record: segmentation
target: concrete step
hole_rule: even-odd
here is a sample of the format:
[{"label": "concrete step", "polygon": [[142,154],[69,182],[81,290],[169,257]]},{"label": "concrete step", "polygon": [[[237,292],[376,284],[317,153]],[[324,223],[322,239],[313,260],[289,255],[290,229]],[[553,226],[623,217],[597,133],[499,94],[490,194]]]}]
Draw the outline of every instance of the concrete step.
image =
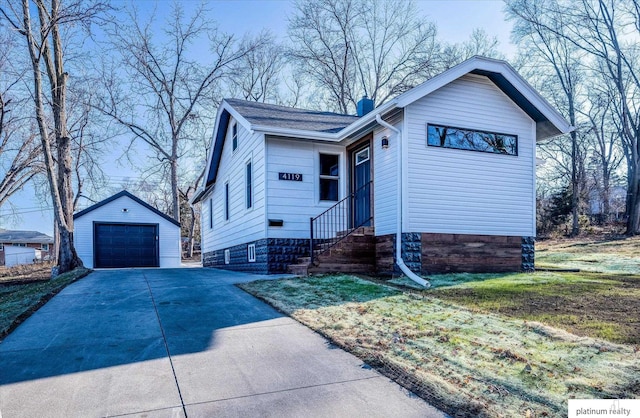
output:
[{"label": "concrete step", "polygon": [[308,276],[309,272],[309,264],[305,263],[306,264],[299,264],[289,265],[287,269],[288,272],[297,276],[301,276],[304,277]]}]

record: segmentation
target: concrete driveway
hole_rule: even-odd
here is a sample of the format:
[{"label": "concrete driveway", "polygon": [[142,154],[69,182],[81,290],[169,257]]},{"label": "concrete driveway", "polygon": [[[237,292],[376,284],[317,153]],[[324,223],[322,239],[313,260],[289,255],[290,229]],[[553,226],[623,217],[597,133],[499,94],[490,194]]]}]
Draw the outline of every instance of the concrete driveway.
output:
[{"label": "concrete driveway", "polygon": [[0,418],[25,417],[87,417],[110,416],[171,417],[255,417],[439,417],[443,414],[368,367],[355,357],[333,346],[315,333],[233,286],[236,282],[256,280],[258,276],[216,270],[192,269],[153,269],[98,271],[66,288],[0,343]]}]

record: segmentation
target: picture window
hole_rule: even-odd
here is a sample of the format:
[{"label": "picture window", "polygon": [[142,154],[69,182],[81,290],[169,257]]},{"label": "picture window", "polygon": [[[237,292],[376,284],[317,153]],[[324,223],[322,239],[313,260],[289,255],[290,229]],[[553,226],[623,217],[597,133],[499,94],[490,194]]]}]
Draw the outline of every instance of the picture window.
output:
[{"label": "picture window", "polygon": [[517,156],[517,136],[492,132],[474,130],[438,125],[427,124],[427,142],[428,146],[477,151],[491,153]]}]

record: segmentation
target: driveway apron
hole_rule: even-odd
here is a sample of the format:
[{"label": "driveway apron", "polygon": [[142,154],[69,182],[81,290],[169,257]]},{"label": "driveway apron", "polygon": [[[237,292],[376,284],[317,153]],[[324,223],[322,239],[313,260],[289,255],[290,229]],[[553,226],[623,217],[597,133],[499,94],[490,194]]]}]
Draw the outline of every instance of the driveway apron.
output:
[{"label": "driveway apron", "polygon": [[89,417],[112,416],[179,417],[442,417],[442,413],[365,365],[361,360],[333,346],[322,337],[234,286],[237,282],[257,280],[260,276],[210,269],[130,269],[97,271],[62,291],[0,343],[0,418],[25,417]]}]

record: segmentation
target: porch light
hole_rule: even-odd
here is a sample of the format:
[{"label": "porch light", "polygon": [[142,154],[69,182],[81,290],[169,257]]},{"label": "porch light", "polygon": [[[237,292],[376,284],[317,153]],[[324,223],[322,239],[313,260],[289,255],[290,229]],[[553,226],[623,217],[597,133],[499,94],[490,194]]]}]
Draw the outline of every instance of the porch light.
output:
[{"label": "porch light", "polygon": [[381,143],[382,149],[388,149],[389,147],[389,141],[387,136],[383,136],[381,140]]}]

